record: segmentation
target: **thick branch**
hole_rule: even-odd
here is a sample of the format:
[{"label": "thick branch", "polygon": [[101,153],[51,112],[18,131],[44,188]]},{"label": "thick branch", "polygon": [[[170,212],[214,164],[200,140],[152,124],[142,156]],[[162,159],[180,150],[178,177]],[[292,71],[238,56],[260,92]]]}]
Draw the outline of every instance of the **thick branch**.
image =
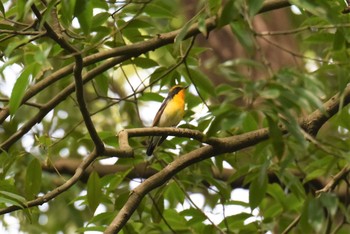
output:
[{"label": "thick branch", "polygon": [[[113,165],[103,165],[96,162],[86,169],[80,180],[86,183],[92,171],[96,171],[101,178],[107,175],[112,175],[116,173],[123,173],[128,171],[126,178],[130,180],[138,178],[146,179],[158,173],[158,171],[151,167],[149,163],[144,162],[134,165],[121,165],[117,164]],[[315,191],[317,194],[323,192],[329,192],[330,189],[334,189],[335,186],[339,184],[340,180],[344,178],[349,171],[348,167],[342,170],[329,180],[328,178],[323,177],[311,180],[304,184],[308,191]],[[61,159],[54,162],[53,165],[42,165],[42,169],[48,172],[55,174],[59,172],[60,174],[73,175],[76,169],[82,161],[78,159],[70,159]],[[213,178],[226,182],[228,182],[236,172],[236,170],[226,168],[222,169],[212,166],[210,173]],[[233,181],[230,181],[230,185],[232,189],[241,188],[249,188],[249,183],[244,183],[245,179],[245,175]],[[339,187],[335,192],[335,193],[341,202],[347,203],[347,198],[348,196],[346,187]],[[272,171],[267,174],[269,183],[278,183],[283,186],[282,182],[279,179],[275,172]],[[290,170],[289,172],[302,181],[304,178],[304,174],[296,170]],[[211,185],[208,181],[203,181],[203,184],[208,187]]]},{"label": "thick branch", "polygon": [[[97,156],[97,153],[98,152],[94,151],[84,159],[77,168],[73,176],[63,184],[55,189],[49,192],[43,196],[39,197],[36,199],[28,202],[26,205],[27,208],[35,206],[41,205],[51,200],[67,190],[77,182],[81,177],[87,168],[93,161]],[[0,210],[0,215],[8,213],[21,209],[21,207],[17,206],[11,206]]]},{"label": "thick branch", "polygon": [[[125,56],[128,58],[135,57],[147,52],[152,51],[165,45],[170,44],[174,42],[174,40],[181,30],[181,29],[167,33],[161,34],[147,41],[140,42],[130,45],[123,46],[108,50],[109,51],[104,51],[88,56],[83,59],[83,67],[112,58],[119,56]],[[27,101],[34,96],[46,88],[60,79],[72,73],[73,71],[73,64],[64,67],[53,73],[30,88],[28,90],[25,94],[23,98],[22,103]],[[291,5],[285,0],[272,0],[270,1],[266,1],[263,6],[259,13],[262,13],[279,8],[285,7]],[[198,24],[193,24],[189,29],[185,38],[185,39],[197,35],[201,33],[198,28]],[[206,20],[205,22],[208,32],[212,31],[216,26],[216,19],[217,18],[213,17]],[[7,118],[9,114],[9,109],[7,105],[0,112],[0,124]]]},{"label": "thick branch", "polygon": [[[18,140],[32,128],[36,123],[40,123],[45,116],[60,103],[64,100],[71,94],[75,91],[75,82],[73,82],[64,89],[48,102],[44,104],[38,113],[28,121],[17,131],[10,137],[0,145],[0,149],[7,151],[11,146],[13,144]],[[127,56],[123,56],[125,57],[120,57],[112,59],[91,70],[83,76],[83,82],[84,84],[91,80],[96,76],[102,72],[110,68],[123,61],[125,61]]]},{"label": "thick branch", "polygon": [[350,170],[350,166],[348,165],[347,165],[339,172],[334,176],[331,179],[323,188],[315,192],[318,194],[329,192],[330,190],[334,189],[335,186],[345,177],[349,174]]},{"label": "thick branch", "polygon": [[[167,182],[171,178],[183,169],[193,164],[211,157],[224,153],[233,152],[255,145],[264,140],[268,139],[269,135],[268,129],[262,129],[255,131],[240,135],[218,139],[219,143],[215,144],[215,146],[207,145],[184,155],[176,159],[156,174],[147,179],[132,192],[128,200],[112,222],[106,229],[105,233],[118,233],[126,223],[138,206],[144,196],[149,192]],[[315,111],[304,120],[301,122],[301,126],[308,134],[313,135],[317,134],[322,125],[328,121],[338,110],[341,102],[346,106],[350,101],[350,87],[347,87],[343,93],[343,101],[338,93],[323,105],[322,111],[318,110]]]},{"label": "thick branch", "polygon": [[86,106],[84,95],[82,72],[83,67],[82,58],[79,54],[75,56],[76,62],[74,70],[75,85],[77,100],[79,105],[80,111],[83,117],[84,121],[89,133],[91,138],[94,143],[97,153],[99,156],[104,150],[104,145],[97,132],[91,118],[88,110]]},{"label": "thick branch", "polygon": [[[94,143],[98,154],[104,151],[104,145],[102,141],[99,137],[92,121],[85,102],[83,84],[82,72],[83,68],[83,60],[81,55],[79,51],[66,40],[65,40],[60,32],[59,25],[57,21],[56,13],[54,11],[53,15],[56,17],[52,17],[56,20],[55,30],[46,22],[43,24],[50,38],[57,42],[62,48],[66,50],[70,53],[77,54],[73,57],[75,57],[75,66],[73,71],[74,75],[76,92],[77,100],[79,105],[80,111],[83,117],[86,126],[90,135],[90,136]],[[42,17],[39,11],[33,3],[32,5],[32,9],[39,21],[42,21]]]},{"label": "thick branch", "polygon": [[326,102],[321,110],[317,110],[315,111],[301,122],[301,127],[308,133],[313,136],[316,136],[319,130],[326,121],[327,121],[338,112],[341,108],[350,103],[350,88],[348,85],[341,94],[339,93],[335,95]]}]

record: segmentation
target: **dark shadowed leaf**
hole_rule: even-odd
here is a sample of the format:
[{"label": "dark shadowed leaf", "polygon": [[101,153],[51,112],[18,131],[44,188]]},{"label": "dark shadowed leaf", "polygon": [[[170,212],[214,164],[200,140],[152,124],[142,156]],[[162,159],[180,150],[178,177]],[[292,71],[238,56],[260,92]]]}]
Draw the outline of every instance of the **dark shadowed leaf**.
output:
[{"label": "dark shadowed leaf", "polygon": [[268,181],[265,168],[264,165],[261,169],[261,171],[257,177],[252,181],[249,187],[249,201],[250,207],[252,210],[256,208],[260,203],[265,196],[265,195],[267,188]]},{"label": "dark shadowed leaf", "polygon": [[153,202],[152,208],[151,209],[151,213],[152,219],[154,223],[158,223],[162,220],[164,209],[164,196],[160,195],[155,197],[154,197],[152,202]]},{"label": "dark shadowed leaf", "polygon": [[102,196],[101,184],[99,176],[94,170],[90,175],[87,184],[87,200],[91,211],[94,212],[99,204],[100,204]]},{"label": "dark shadowed leaf", "polygon": [[108,79],[107,75],[103,74],[102,74],[95,79],[97,88],[97,90],[101,96],[107,96],[108,90]]},{"label": "dark shadowed leaf", "polygon": [[236,1],[230,0],[229,1],[228,0],[223,8],[221,15],[219,19],[219,27],[220,27],[224,26],[228,24],[236,17],[237,13],[235,14],[237,11],[234,6],[234,2]]},{"label": "dark shadowed leaf", "polygon": [[8,203],[12,205],[18,206],[22,208],[26,207],[26,199],[23,197],[17,194],[11,192],[5,191],[0,191],[0,204],[3,203]]},{"label": "dark shadowed leaf", "polygon": [[244,21],[240,20],[233,22],[230,24],[232,32],[235,34],[240,43],[249,53],[253,53],[253,52],[255,48],[251,30],[250,30],[248,26]]},{"label": "dark shadowed leaf", "polygon": [[281,158],[283,154],[285,149],[285,145],[283,139],[283,135],[277,123],[269,116],[267,116],[266,119],[267,119],[270,133],[273,146],[276,153],[277,157]]},{"label": "dark shadowed leaf", "polygon": [[150,101],[154,101],[161,102],[164,100],[164,97],[158,93],[148,92],[146,92],[142,94],[138,100],[142,101],[146,101],[146,102]]},{"label": "dark shadowed leaf", "polygon": [[93,20],[93,9],[92,0],[76,0],[76,2],[74,14],[78,19],[80,25],[85,34],[88,34],[90,31],[92,26]]},{"label": "dark shadowed leaf", "polygon": [[2,2],[0,2],[0,12],[4,15],[2,16],[6,17],[5,12],[5,10]]},{"label": "dark shadowed leaf", "polygon": [[22,99],[27,88],[30,80],[32,77],[32,73],[35,65],[29,65],[23,70],[21,74],[18,78],[16,82],[12,91],[9,103],[10,114],[12,115],[16,112],[22,101]]},{"label": "dark shadowed leaf", "polygon": [[42,179],[42,172],[41,165],[38,159],[34,158],[33,158],[29,164],[27,168],[26,178],[26,182],[25,186],[26,190],[26,196],[28,199],[32,199],[36,197],[36,196],[40,191]]},{"label": "dark shadowed leaf", "polygon": [[264,2],[264,0],[249,0],[247,1],[247,5],[249,8],[249,16],[253,16],[257,13],[258,13],[262,6]]}]

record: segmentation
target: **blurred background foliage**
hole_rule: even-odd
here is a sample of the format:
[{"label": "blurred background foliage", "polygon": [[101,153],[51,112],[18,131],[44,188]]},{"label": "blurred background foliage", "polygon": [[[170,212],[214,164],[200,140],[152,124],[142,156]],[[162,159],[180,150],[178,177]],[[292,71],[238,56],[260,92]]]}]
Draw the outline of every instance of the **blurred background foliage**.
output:
[{"label": "blurred background foliage", "polygon": [[[126,50],[127,59],[94,75],[85,85],[85,100],[95,126],[104,143],[111,147],[118,147],[117,134],[121,129],[149,126],[161,102],[171,86],[178,83],[190,85],[186,98],[187,112],[179,127],[196,129],[214,137],[230,136],[268,127],[271,133],[270,139],[253,147],[237,152],[224,154],[188,167],[179,173],[165,185],[149,193],[123,229],[123,233],[280,233],[287,231],[294,233],[346,233],[350,230],[349,201],[349,182],[346,175],[328,193],[316,194],[336,174],[349,164],[349,106],[344,106],[322,127],[316,138],[306,136],[297,121],[320,108],[326,100],[346,88],[350,77],[349,49],[350,33],[349,15],[340,13],[346,6],[343,0],[328,1],[296,0],[287,1],[239,0],[178,0],[174,1],[154,0],[107,1],[99,0],[47,0],[19,1],[3,0],[0,4],[0,98],[1,116],[0,137],[2,152],[0,156],[0,209],[13,205],[24,207],[25,203],[52,190],[69,179],[81,161],[94,147],[83,121],[74,92],[64,93],[75,82],[71,71],[63,75],[58,74],[74,65],[74,57],[47,36],[42,21],[38,21],[32,11],[32,3],[40,10],[43,20],[54,26],[67,41],[81,52],[83,58],[131,45],[141,46],[153,38],[162,38],[164,33],[179,30],[173,42],[161,44],[143,54]],[[201,146],[199,142],[184,138],[169,138],[156,151],[156,157],[146,158],[145,153],[147,141],[146,137],[129,139],[136,155],[133,159],[100,158],[87,170],[79,183],[44,205],[1,215],[1,229],[8,232],[45,233],[102,232],[125,203],[132,188],[176,158]],[[84,67],[83,75],[87,75],[114,57],[109,55]],[[186,34],[192,25],[197,25],[200,33],[193,38],[185,39]],[[215,30],[207,29],[206,20],[216,16]],[[284,124],[290,133],[284,137],[278,124]],[[20,134],[18,139],[6,144],[15,134]],[[34,123],[26,130],[22,130],[29,122]],[[262,10],[269,4],[275,8]],[[55,82],[47,83],[52,77],[56,77]],[[40,91],[32,91],[40,85]]]}]

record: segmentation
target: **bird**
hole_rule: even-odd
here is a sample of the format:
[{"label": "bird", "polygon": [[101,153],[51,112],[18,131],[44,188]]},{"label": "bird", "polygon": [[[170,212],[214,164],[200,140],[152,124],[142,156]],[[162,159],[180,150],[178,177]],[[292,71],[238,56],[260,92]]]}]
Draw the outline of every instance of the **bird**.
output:
[{"label": "bird", "polygon": [[[164,100],[159,109],[153,121],[152,127],[173,127],[177,126],[182,119],[184,115],[185,111],[185,91],[189,86],[184,87],[180,85],[174,85],[169,91],[168,96]],[[147,155],[150,156],[153,154],[154,149],[162,143],[168,136],[151,136],[149,140],[149,145],[146,152]]]}]

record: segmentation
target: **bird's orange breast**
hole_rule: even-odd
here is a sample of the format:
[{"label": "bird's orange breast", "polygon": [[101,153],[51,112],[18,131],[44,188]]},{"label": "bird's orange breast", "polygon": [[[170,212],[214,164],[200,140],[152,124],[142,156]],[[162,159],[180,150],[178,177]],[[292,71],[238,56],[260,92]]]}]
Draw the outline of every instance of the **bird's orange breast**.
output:
[{"label": "bird's orange breast", "polygon": [[182,90],[174,96],[171,101],[170,100],[164,110],[159,122],[159,127],[165,127],[176,126],[182,119],[184,115],[185,99],[185,90]]}]

